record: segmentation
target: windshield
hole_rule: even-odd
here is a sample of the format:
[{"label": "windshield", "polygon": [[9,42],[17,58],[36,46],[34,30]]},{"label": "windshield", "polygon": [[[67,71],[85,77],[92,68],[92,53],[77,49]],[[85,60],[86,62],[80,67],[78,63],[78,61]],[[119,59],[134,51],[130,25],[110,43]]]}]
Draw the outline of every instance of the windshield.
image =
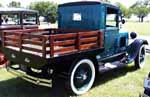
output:
[{"label": "windshield", "polygon": [[19,25],[20,23],[19,19],[19,15],[17,14],[2,14],[0,20],[0,24],[3,25]]},{"label": "windshield", "polygon": [[0,14],[0,25],[33,25],[37,24],[37,14],[24,14],[26,13],[22,14],[16,13],[13,13],[9,14]]},{"label": "windshield", "polygon": [[36,22],[37,19],[35,18],[37,18],[35,14],[24,14],[23,23],[23,24],[27,25],[30,24],[28,25],[32,24],[30,25],[36,24],[37,20]]}]

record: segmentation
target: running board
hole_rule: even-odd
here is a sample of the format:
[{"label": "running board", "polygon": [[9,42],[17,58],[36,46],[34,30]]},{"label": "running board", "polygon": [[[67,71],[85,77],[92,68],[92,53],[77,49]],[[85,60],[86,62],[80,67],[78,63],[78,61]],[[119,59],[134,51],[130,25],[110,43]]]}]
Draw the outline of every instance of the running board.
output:
[{"label": "running board", "polygon": [[99,63],[99,72],[102,73],[112,70],[117,68],[121,68],[127,66],[127,64],[125,63],[123,63],[119,61],[117,61],[110,63],[106,63],[102,65],[102,63]]}]

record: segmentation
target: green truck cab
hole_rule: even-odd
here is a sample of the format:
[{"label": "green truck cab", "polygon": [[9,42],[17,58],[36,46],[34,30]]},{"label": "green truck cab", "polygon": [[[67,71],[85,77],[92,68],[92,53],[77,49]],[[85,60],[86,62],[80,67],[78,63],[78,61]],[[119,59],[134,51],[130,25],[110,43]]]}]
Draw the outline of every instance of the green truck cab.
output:
[{"label": "green truck cab", "polygon": [[[145,40],[139,39],[134,39],[134,41],[129,44],[129,34],[125,31],[121,31],[120,26],[125,21],[122,19],[121,10],[117,7],[107,3],[92,1],[87,1],[83,2],[75,2],[63,4],[59,5],[58,12],[58,29],[36,29],[20,30],[16,30],[4,31],[2,37],[2,46],[1,50],[5,55],[6,58],[10,60],[10,64],[7,66],[7,70],[12,73],[18,75],[23,78],[23,79],[36,84],[46,86],[50,86],[52,80],[54,82],[57,76],[65,78],[66,85],[74,94],[79,95],[86,93],[92,86],[94,82],[97,73],[103,73],[113,69],[123,67],[132,62],[135,61],[135,68],[141,68],[144,66],[145,54],[145,47],[143,47],[149,43]],[[130,38],[135,38],[136,34],[132,33]],[[20,36],[16,39],[15,36]]]}]

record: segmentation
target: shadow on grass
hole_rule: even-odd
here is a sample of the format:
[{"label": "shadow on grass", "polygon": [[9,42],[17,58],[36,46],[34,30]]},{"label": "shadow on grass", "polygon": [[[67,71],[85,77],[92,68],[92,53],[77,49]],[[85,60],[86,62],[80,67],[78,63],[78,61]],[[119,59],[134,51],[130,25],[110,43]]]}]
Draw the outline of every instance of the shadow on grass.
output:
[{"label": "shadow on grass", "polygon": [[94,87],[95,87],[99,85],[103,84],[109,81],[122,76],[125,76],[127,73],[136,71],[137,69],[133,66],[129,67],[126,67],[120,68],[113,70],[107,72],[102,74],[98,74],[96,77],[96,82],[95,80]]},{"label": "shadow on grass", "polygon": [[[56,81],[53,85],[53,88],[49,88],[45,87],[37,86],[33,84],[27,82],[19,78],[15,78],[13,79],[2,81],[0,83],[0,97],[69,97],[70,93],[63,87],[65,87],[64,83],[65,83],[63,79],[60,79]],[[102,84],[108,81],[112,80],[121,76],[123,76],[128,72],[132,72],[136,70],[134,67],[127,67],[123,68],[115,70],[102,74],[98,74],[97,78],[95,82],[94,86],[97,86]]]},{"label": "shadow on grass", "polygon": [[19,78],[15,78],[13,79],[7,80],[0,82],[0,97],[69,97],[69,93],[68,95],[67,91],[65,91],[64,87],[63,80],[60,79],[57,83],[57,80],[55,84],[54,82],[53,88],[44,87],[35,85],[31,83],[25,81]]}]

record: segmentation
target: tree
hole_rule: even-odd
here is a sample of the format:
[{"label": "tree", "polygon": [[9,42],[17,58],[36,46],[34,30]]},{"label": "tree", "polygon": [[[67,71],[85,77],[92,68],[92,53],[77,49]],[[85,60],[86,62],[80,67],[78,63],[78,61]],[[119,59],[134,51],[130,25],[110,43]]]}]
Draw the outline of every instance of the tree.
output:
[{"label": "tree", "polygon": [[122,4],[118,2],[115,4],[121,9],[123,17],[130,18],[131,16],[131,11],[127,8],[125,8],[127,7]]},{"label": "tree", "polygon": [[19,2],[13,1],[9,3],[8,6],[8,7],[12,7],[19,8],[21,7],[21,3]]},{"label": "tree", "polygon": [[47,15],[46,16],[48,22],[55,23],[57,19],[57,6],[53,4],[49,6],[46,11]]},{"label": "tree", "polygon": [[131,9],[133,14],[134,14],[139,18],[139,22],[143,22],[145,17],[149,14],[150,10],[148,9],[150,9],[149,5],[150,1],[149,0],[139,1],[141,0],[138,1],[129,8]]},{"label": "tree", "polygon": [[55,23],[57,19],[57,4],[53,3],[54,2],[50,2],[46,1],[48,2],[42,1],[38,1],[40,2],[32,2],[29,6],[29,8],[35,10],[39,11],[40,16],[44,16],[46,18],[47,22]]}]

